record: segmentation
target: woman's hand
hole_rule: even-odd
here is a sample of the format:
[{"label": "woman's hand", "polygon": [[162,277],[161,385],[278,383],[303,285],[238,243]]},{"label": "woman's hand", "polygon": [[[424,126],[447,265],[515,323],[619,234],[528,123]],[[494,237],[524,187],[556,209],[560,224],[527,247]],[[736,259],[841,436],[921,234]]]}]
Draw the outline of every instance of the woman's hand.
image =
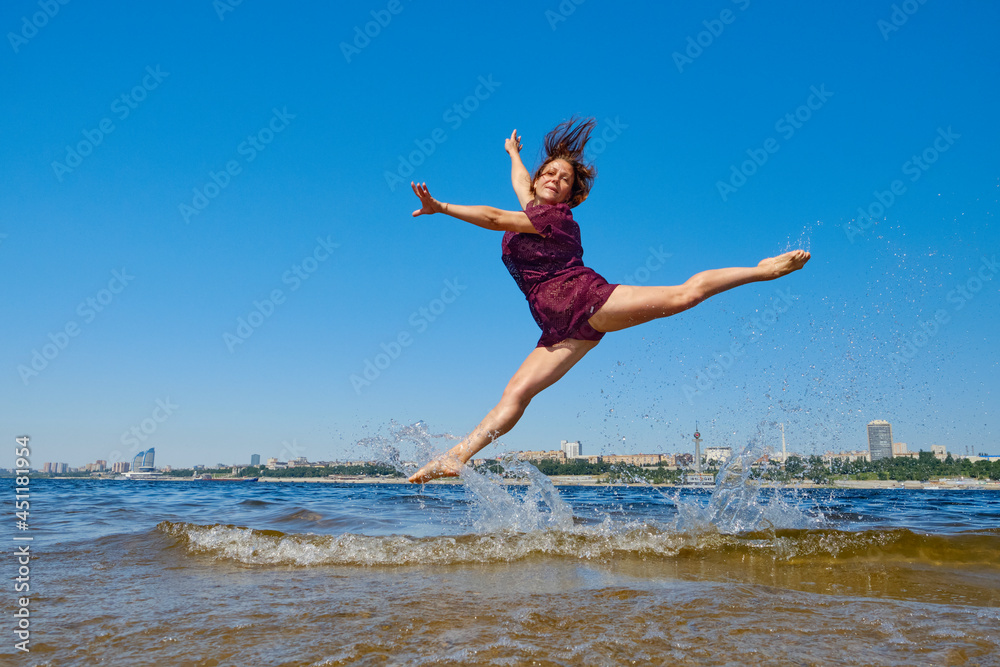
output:
[{"label": "woman's hand", "polygon": [[510,137],[505,140],[504,148],[510,155],[518,154],[521,149],[521,144],[520,137],[517,136],[516,128]]},{"label": "woman's hand", "polygon": [[428,215],[444,211],[444,204],[436,200],[431,196],[425,183],[417,185],[411,181],[411,186],[414,192],[420,200],[422,207],[412,213],[413,217],[426,214]]}]

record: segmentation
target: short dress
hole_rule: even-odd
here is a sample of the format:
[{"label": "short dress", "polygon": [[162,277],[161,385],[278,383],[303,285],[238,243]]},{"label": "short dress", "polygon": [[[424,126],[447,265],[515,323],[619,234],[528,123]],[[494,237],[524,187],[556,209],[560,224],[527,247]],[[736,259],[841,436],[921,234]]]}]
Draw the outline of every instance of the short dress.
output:
[{"label": "short dress", "polygon": [[588,323],[589,318],[603,306],[618,285],[609,283],[595,271],[584,266],[580,230],[567,204],[539,205],[530,202],[525,212],[538,234],[506,232],[502,241],[502,260],[527,300],[532,314],[542,332],[537,347],[547,347],[569,338],[598,342],[605,333],[594,330]]}]

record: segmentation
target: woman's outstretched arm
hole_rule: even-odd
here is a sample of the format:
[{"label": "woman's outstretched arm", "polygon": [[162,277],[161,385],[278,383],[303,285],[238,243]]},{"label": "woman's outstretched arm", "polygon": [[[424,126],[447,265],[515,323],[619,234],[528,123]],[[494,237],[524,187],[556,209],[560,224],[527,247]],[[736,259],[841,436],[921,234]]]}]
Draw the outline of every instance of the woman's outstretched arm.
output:
[{"label": "woman's outstretched arm", "polygon": [[442,213],[487,229],[501,231],[508,231],[538,234],[525,212],[521,211],[507,211],[487,206],[468,206],[443,203],[433,198],[430,194],[426,184],[417,185],[411,182],[411,187],[420,200],[422,205],[420,209],[414,211],[412,216],[427,215],[438,213]]},{"label": "woman's outstretched arm", "polygon": [[528,171],[521,160],[519,153],[522,145],[515,129],[510,137],[505,140],[505,149],[509,154],[511,161],[511,178],[513,187],[522,209],[526,207],[528,203],[534,199],[531,193],[531,179]]}]

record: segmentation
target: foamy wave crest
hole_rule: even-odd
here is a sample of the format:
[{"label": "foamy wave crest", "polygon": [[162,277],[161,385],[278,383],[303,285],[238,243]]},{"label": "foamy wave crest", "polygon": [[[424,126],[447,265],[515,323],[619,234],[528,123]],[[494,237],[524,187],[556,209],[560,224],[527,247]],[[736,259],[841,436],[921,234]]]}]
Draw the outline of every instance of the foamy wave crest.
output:
[{"label": "foamy wave crest", "polygon": [[539,530],[526,533],[507,532],[418,538],[407,536],[369,536],[347,533],[335,536],[308,534],[293,534],[228,525],[202,525],[164,521],[156,529],[180,540],[190,552],[253,565],[344,565],[377,566],[509,562],[536,556],[550,556],[595,559],[606,557],[623,550],[671,555],[688,544],[688,536],[643,530],[618,533],[604,526],[563,530]]},{"label": "foamy wave crest", "polygon": [[397,566],[511,562],[534,558],[560,558],[603,561],[633,556],[645,561],[694,559],[700,562],[712,561],[725,568],[744,568],[756,562],[854,562],[947,564],[997,569],[1000,558],[1000,536],[993,534],[921,535],[905,529],[852,532],[833,530],[784,530],[736,535],[717,533],[684,533],[641,524],[616,524],[609,522],[595,526],[576,526],[569,530],[538,530],[526,533],[508,532],[415,538],[401,535],[389,536],[292,534],[227,525],[202,525],[164,521],[156,529],[175,538],[193,554],[250,565],[292,565]]}]

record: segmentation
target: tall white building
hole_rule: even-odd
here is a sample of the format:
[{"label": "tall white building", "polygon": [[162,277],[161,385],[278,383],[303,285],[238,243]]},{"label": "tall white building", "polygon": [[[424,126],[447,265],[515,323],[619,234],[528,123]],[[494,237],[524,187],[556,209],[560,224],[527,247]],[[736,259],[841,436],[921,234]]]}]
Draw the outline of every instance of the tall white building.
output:
[{"label": "tall white building", "polygon": [[581,447],[579,441],[570,442],[562,439],[561,443],[560,450],[564,452],[567,458],[579,458],[581,455]]}]

